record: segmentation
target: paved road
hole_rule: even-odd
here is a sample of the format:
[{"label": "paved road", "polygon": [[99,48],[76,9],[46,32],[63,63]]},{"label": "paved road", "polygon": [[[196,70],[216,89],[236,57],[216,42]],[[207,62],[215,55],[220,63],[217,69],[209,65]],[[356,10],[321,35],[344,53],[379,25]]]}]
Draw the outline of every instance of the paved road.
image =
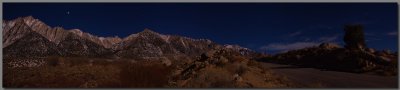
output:
[{"label": "paved road", "polygon": [[276,74],[285,76],[290,80],[294,82],[296,82],[306,86],[311,85],[321,85],[322,87],[333,88],[398,88],[398,78],[394,76],[390,77],[380,76],[374,75],[360,74],[343,72],[333,71],[323,71],[318,69],[308,68],[300,68],[287,65],[283,65],[270,63],[263,63],[264,68],[271,68],[273,72],[277,73]]}]

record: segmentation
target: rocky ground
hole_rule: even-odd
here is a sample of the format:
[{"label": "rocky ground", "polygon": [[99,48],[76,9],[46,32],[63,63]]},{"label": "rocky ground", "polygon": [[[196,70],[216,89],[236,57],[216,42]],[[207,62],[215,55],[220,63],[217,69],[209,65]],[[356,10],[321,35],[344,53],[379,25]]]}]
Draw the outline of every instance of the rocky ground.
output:
[{"label": "rocky ground", "polygon": [[285,64],[295,65],[303,67],[310,67],[324,69],[340,71],[359,73],[374,73],[380,75],[386,75],[390,76],[397,75],[398,71],[397,63],[397,54],[389,51],[374,51],[373,49],[363,50],[350,50],[345,48],[341,48],[337,45],[326,43],[324,43],[317,47],[313,47],[297,50],[290,51],[286,53],[278,54],[270,57],[266,57],[262,59],[260,59],[261,61]]},{"label": "rocky ground", "polygon": [[218,50],[209,52],[201,55],[198,59],[192,62],[186,63],[184,65],[180,65],[174,72],[172,78],[170,79],[169,86],[172,87],[179,87],[200,88],[217,87],[230,88],[234,87],[243,88],[272,88],[285,87],[283,88],[292,87],[296,87],[296,85],[282,77],[273,74],[270,70],[262,68],[259,62],[253,61],[255,60],[250,60],[240,55],[240,53],[237,53],[224,49]]},{"label": "rocky ground", "polygon": [[263,68],[260,63],[242,56],[239,52],[232,51],[231,49],[218,49],[203,54],[194,59],[182,57],[178,57],[175,59],[167,58],[152,60],[113,59],[76,57],[61,57],[55,56],[51,57],[35,58],[7,59],[2,63],[5,63],[4,84],[5,88],[13,88],[17,87],[22,88],[44,88],[48,87],[57,88],[95,88],[99,87],[114,88],[139,88],[143,87],[160,88],[164,87],[171,88],[279,88],[298,87],[298,84],[292,82],[286,79],[285,77],[274,74],[271,70]]},{"label": "rocky ground", "polygon": [[287,77],[287,79],[292,81],[293,82],[301,84],[302,85],[299,86],[311,88],[309,87],[316,88],[397,88],[398,86],[398,77],[396,76],[382,76],[378,75],[362,74],[353,73],[336,71],[319,69],[313,68],[308,68],[289,65],[285,65],[272,63],[262,63],[262,65],[266,68],[268,68],[274,72],[275,74],[280,75]]}]

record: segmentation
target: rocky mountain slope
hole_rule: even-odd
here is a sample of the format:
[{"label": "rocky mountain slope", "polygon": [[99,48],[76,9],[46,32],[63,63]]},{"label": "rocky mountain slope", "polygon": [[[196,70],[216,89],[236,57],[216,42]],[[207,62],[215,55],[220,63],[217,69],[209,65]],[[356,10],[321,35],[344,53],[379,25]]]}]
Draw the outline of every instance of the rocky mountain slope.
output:
[{"label": "rocky mountain slope", "polygon": [[35,32],[30,32],[14,42],[13,44],[5,48],[3,48],[4,57],[9,58],[24,58],[37,57],[52,56],[56,56],[61,55],[56,45],[48,40],[46,38]]},{"label": "rocky mountain slope", "polygon": [[97,57],[102,57],[113,54],[111,50],[104,47],[89,40],[81,37],[75,34],[71,33],[68,33],[64,39],[58,43],[59,52],[60,51],[65,53],[61,56],[80,56]]},{"label": "rocky mountain slope", "polygon": [[8,46],[16,41],[26,35],[32,31],[30,27],[25,23],[21,20],[17,19],[16,20],[10,21],[3,21],[3,48]]},{"label": "rocky mountain slope", "polygon": [[184,37],[168,35],[163,35],[148,29],[145,29],[145,30],[134,35],[131,35],[122,41],[119,46],[116,50],[116,52],[118,56],[131,58],[132,57],[155,57],[166,56],[177,55],[179,54],[191,56],[196,55],[200,55],[200,54],[212,49],[216,48],[217,44],[210,41],[211,40],[199,39],[192,39]]},{"label": "rocky mountain slope", "polygon": [[[22,17],[12,20],[8,21],[4,21],[3,19],[3,36],[6,40],[9,39],[14,39],[13,35],[19,35],[21,34],[13,33],[13,31],[20,32],[27,29],[19,28],[13,28],[16,24],[17,26],[16,27],[21,24],[24,24],[32,30],[40,34],[48,39],[48,40],[57,44],[62,40],[71,32],[76,34],[81,37],[92,41],[107,48],[109,48],[114,44],[122,40],[116,37],[100,37],[92,35],[88,33],[83,32],[78,29],[66,30],[64,28],[60,27],[55,27],[53,28],[47,25],[43,22],[39,20],[32,17],[33,16],[28,16],[26,17]],[[5,42],[4,46],[2,47],[5,47],[11,44],[12,42],[8,41],[10,42]],[[7,33],[12,34],[11,37],[4,37],[5,32],[7,35]]]},{"label": "rocky mountain slope", "polygon": [[[181,55],[190,56],[196,56],[213,49],[226,48],[236,50],[239,52],[244,52],[241,54],[247,54],[252,51],[246,48],[241,47],[236,45],[229,45],[223,46],[206,39],[195,39],[174,35],[165,35],[146,29],[141,32],[134,34],[124,38],[114,37],[99,37],[82,31],[78,29],[67,30],[61,27],[56,27],[52,28],[41,21],[32,17],[33,16],[27,16],[8,21],[3,21],[3,48],[9,47],[14,45],[16,41],[29,34],[33,32],[39,34],[50,42],[56,45],[58,51],[60,56],[73,56],[96,57],[102,56],[103,57],[116,57],[125,58],[144,59],[166,57],[173,57]],[[29,47],[29,43],[24,46],[20,45],[17,47]]]}]

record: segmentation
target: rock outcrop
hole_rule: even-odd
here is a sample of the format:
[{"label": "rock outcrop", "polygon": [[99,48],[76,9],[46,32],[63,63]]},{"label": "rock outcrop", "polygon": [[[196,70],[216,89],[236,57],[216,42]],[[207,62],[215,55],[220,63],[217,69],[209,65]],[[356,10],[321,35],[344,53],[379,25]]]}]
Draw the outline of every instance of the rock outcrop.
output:
[{"label": "rock outcrop", "polygon": [[399,56],[392,54],[383,54],[381,55],[378,53],[383,51],[377,51],[374,53],[358,50],[350,50],[343,48],[329,49],[316,47],[312,47],[303,49],[275,55],[274,56],[264,60],[264,61],[284,64],[288,64],[305,67],[310,67],[322,69],[341,71],[350,72],[363,73],[367,73],[372,72],[377,74],[388,75],[397,75],[397,57]]},{"label": "rock outcrop", "polygon": [[363,50],[367,47],[365,43],[363,27],[362,25],[346,25],[344,30],[345,32],[345,34],[344,39],[343,39],[346,44],[345,47],[351,50]]},{"label": "rock outcrop", "polygon": [[360,25],[347,25],[345,28],[345,32],[344,41],[346,45],[342,48],[338,45],[330,43],[323,43],[316,47],[310,47],[302,49],[289,51],[285,53],[278,54],[268,58],[264,58],[264,61],[295,65],[300,66],[317,68],[334,70],[352,72],[370,72],[383,71],[388,72],[392,75],[396,75],[398,67],[397,66],[397,58],[398,56],[389,51],[384,50],[382,51],[378,51],[371,48],[367,48],[364,40],[363,27]]},{"label": "rock outcrop", "polygon": [[254,57],[254,55],[258,54],[258,53],[247,48],[242,47],[238,45],[224,45],[224,48],[230,49],[236,51],[236,52],[240,52],[240,54],[248,57]]},{"label": "rock outcrop", "polygon": [[241,88],[262,87],[296,87],[293,83],[288,82],[287,80],[277,76],[263,68],[258,62],[249,59],[242,55],[241,53],[234,50],[225,48],[214,50],[204,53],[195,60],[196,61],[186,63],[182,65],[178,65],[177,69],[172,72],[174,72],[169,81],[169,87],[180,87],[203,88],[230,88],[237,87]]},{"label": "rock outcrop", "polygon": [[323,43],[319,45],[319,48],[330,49],[335,49],[340,48],[340,46],[336,44],[332,43]]}]

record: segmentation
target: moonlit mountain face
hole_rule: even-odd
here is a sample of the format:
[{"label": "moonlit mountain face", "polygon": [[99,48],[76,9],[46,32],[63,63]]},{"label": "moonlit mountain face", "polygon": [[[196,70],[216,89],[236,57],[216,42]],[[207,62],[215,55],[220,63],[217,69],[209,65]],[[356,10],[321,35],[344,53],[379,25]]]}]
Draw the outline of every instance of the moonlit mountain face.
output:
[{"label": "moonlit mountain face", "polygon": [[[34,31],[42,35],[48,39],[49,40],[57,44],[66,37],[67,34],[71,32],[81,37],[92,41],[105,47],[110,48],[112,44],[114,44],[117,42],[121,41],[121,39],[117,37],[99,37],[86,33],[83,32],[78,29],[66,30],[61,27],[53,27],[55,28],[50,27],[44,23],[39,20],[32,17],[33,16],[27,16],[29,17],[18,18],[14,20],[8,21],[5,22],[3,28],[5,33],[8,33],[9,31],[13,32],[13,30],[17,30],[21,28],[13,28],[16,22],[20,22],[16,24],[23,24],[25,25]],[[8,45],[13,42],[7,41],[3,47],[9,46]]]},{"label": "moonlit mountain face", "polygon": [[[53,55],[66,56],[74,56],[97,57],[111,57],[134,58],[141,58],[139,59],[147,58],[180,55],[195,56],[213,49],[222,48],[227,48],[239,51],[245,51],[250,52],[251,50],[237,46],[229,45],[225,47],[206,39],[194,39],[173,35],[165,35],[146,29],[141,32],[134,34],[124,38],[114,37],[99,37],[82,31],[78,29],[66,30],[61,27],[50,27],[43,22],[31,16],[27,16],[8,21],[3,21],[3,48],[5,48],[6,56],[18,56],[12,54],[22,54],[17,52],[23,52],[31,54],[40,54],[39,56]],[[7,53],[9,52],[15,52],[13,53]],[[41,52],[39,53],[33,53],[35,52]]]}]

